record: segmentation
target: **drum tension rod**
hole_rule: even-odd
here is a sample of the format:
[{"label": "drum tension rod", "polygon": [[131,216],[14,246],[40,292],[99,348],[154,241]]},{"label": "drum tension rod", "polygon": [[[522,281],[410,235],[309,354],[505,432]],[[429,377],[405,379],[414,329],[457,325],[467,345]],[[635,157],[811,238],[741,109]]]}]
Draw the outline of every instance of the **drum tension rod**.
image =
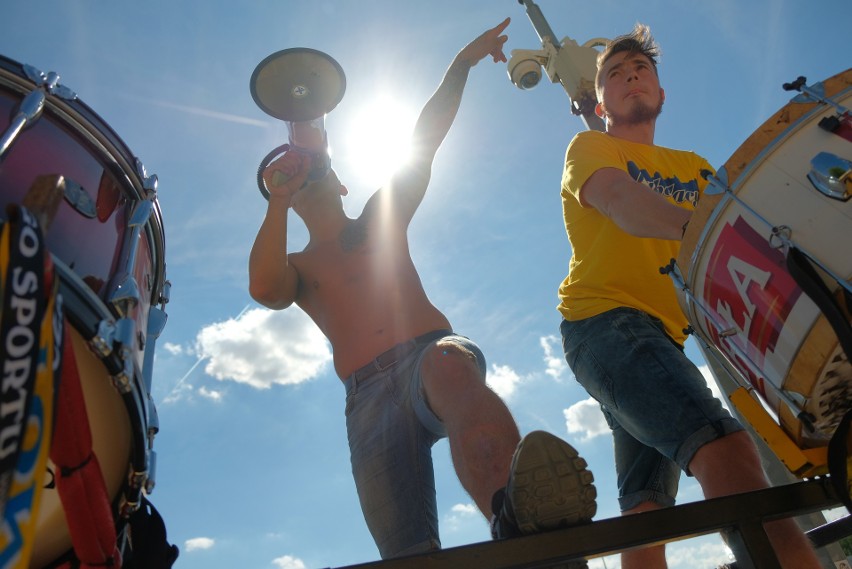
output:
[{"label": "drum tension rod", "polygon": [[59,75],[54,72],[46,74],[32,66],[24,65],[22,70],[35,85],[36,89],[28,93],[19,104],[16,113],[12,118],[6,131],[0,137],[0,160],[10,147],[21,131],[30,126],[41,116],[48,94],[71,100],[76,99],[76,93],[66,87],[59,85]]},{"label": "drum tension rod", "polygon": [[837,115],[822,118],[819,122],[818,126],[830,132],[835,132],[840,128],[842,123],[841,118],[849,114],[849,109],[846,108],[832,100],[826,99],[823,95],[817,88],[806,86],[806,78],[800,75],[795,81],[782,84],[782,88],[786,91],[798,91],[808,96],[817,102],[829,105],[837,110]]}]

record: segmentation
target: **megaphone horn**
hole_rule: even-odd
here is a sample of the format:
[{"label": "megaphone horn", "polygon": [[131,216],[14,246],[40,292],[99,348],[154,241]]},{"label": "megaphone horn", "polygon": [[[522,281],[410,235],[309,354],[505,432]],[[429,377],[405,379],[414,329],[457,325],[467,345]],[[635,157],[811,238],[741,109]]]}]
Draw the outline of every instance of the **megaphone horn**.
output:
[{"label": "megaphone horn", "polygon": [[346,81],[344,71],[335,59],[320,51],[308,48],[292,48],[276,52],[265,58],[256,68],[251,76],[250,87],[253,99],[262,110],[273,117],[290,122],[307,122],[321,117],[335,108],[342,99],[345,91]]},{"label": "megaphone horn", "polygon": [[325,114],[333,110],[342,99],[346,85],[345,75],[341,66],[330,56],[320,51],[308,48],[290,48],[271,54],[258,64],[250,78],[250,91],[255,102],[264,112],[287,123],[290,144],[274,149],[263,161],[258,172],[258,184],[264,196],[268,198],[268,192],[262,181],[262,171],[275,156],[288,149],[294,149],[311,155],[313,167],[309,179],[320,179],[330,167],[324,123]]}]

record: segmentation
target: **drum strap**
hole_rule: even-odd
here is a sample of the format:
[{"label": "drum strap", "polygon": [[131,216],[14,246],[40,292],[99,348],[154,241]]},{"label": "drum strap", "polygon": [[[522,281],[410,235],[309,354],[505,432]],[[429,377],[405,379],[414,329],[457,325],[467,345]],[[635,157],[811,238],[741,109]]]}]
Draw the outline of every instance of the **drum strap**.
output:
[{"label": "drum strap", "polygon": [[53,425],[55,383],[61,349],[61,334],[54,338],[54,323],[61,320],[61,297],[37,218],[25,208],[13,204],[7,209],[8,220],[0,230],[0,365],[2,369],[2,390],[0,398],[0,513],[4,530],[0,535],[0,568],[28,567],[32,552],[38,511],[41,498]]},{"label": "drum strap", "polygon": [[[833,295],[806,255],[796,248],[790,248],[787,255],[787,265],[790,273],[800,287],[814,302],[824,315],[835,332],[848,360],[852,363],[852,327],[850,327],[850,309],[852,302],[846,289],[840,288],[843,296],[838,299]],[[852,500],[849,483],[849,457],[852,444],[850,437],[850,423],[852,423],[852,410],[844,415],[829,442],[827,462],[831,481],[840,500],[846,507],[852,514]]]},{"label": "drum strap", "polygon": [[828,465],[831,482],[840,500],[851,514],[852,512],[852,497],[850,497],[849,470],[849,456],[852,445],[850,438],[850,422],[852,422],[852,411],[848,411],[844,416],[831,438],[828,447]]},{"label": "drum strap", "polygon": [[[121,556],[118,550],[115,525],[103,475],[96,456],[92,450],[92,438],[72,342],[65,342],[61,381],[57,405],[55,434],[50,456],[57,468],[57,490],[65,512],[75,554],[84,569],[96,567],[121,568]],[[64,322],[66,339],[69,324]]]},{"label": "drum strap", "polygon": [[843,295],[841,299],[836,299],[805,254],[796,248],[790,247],[786,259],[788,271],[802,290],[810,297],[825,316],[837,336],[848,361],[852,362],[852,326],[850,326],[850,307],[852,307],[852,299],[846,289],[840,288]]}]

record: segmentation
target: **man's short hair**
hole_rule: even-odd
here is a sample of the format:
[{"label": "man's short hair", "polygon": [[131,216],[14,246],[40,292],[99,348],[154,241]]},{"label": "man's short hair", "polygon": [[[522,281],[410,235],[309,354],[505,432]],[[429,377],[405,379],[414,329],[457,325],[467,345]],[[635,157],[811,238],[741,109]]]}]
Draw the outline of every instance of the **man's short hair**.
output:
[{"label": "man's short hair", "polygon": [[641,54],[647,57],[651,62],[655,73],[657,73],[657,61],[661,53],[660,47],[652,36],[649,26],[637,22],[631,32],[617,37],[607,43],[604,48],[597,56],[597,72],[595,80],[596,91],[600,100],[600,71],[607,61],[615,54],[626,51],[630,54]]}]

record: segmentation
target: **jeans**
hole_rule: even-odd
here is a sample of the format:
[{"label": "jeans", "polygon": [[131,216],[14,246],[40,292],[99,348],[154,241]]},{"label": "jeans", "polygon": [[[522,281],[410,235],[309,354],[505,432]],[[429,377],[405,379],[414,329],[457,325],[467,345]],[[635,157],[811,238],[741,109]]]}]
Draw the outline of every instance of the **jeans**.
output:
[{"label": "jeans", "polygon": [[613,433],[620,506],[623,511],[632,509],[644,502],[653,502],[662,506],[674,505],[681,470],[690,475],[688,466],[698,449],[705,444],[743,428],[713,395],[700,371],[685,355],[682,348],[667,335],[660,320],[633,308],[622,307],[579,321],[563,321],[560,328],[566,360],[577,380],[599,404]]},{"label": "jeans", "polygon": [[439,341],[455,342],[472,352],[477,358],[483,382],[486,370],[484,357],[478,346],[468,339],[448,331],[443,336],[414,343],[413,350],[385,369],[366,375],[358,371],[344,381],[346,388],[346,419],[353,474],[365,520],[383,559],[440,549],[436,496],[431,451],[431,446],[448,434],[440,420],[429,407],[425,397],[420,370],[422,361],[429,348]]}]

